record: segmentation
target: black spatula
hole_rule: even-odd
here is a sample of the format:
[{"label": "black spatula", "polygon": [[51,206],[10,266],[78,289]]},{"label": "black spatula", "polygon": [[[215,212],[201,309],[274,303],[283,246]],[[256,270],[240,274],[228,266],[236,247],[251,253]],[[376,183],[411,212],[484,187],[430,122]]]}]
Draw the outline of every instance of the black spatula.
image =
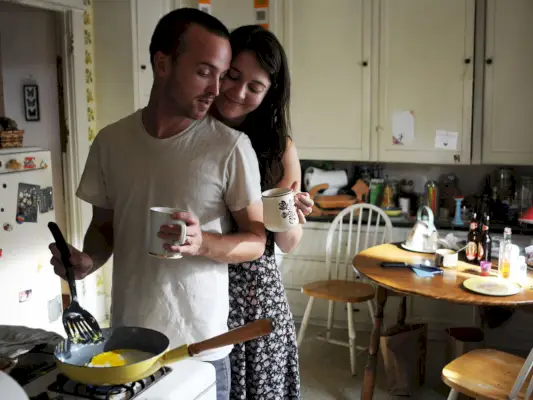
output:
[{"label": "black spatula", "polygon": [[62,319],[65,330],[69,339],[75,343],[84,343],[97,342],[103,339],[101,328],[94,317],[87,311],[81,307],[78,301],[76,288],[75,284],[73,267],[70,261],[70,250],[57,224],[53,222],[49,222],[48,227],[54,238],[57,247],[61,254],[61,259],[66,271],[66,275],[71,294],[71,304],[64,310]]}]

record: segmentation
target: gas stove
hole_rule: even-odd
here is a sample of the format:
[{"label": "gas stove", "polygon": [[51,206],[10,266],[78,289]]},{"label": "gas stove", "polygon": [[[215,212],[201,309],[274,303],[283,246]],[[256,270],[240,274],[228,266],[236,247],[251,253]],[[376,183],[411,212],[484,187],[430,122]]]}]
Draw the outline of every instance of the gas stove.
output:
[{"label": "gas stove", "polygon": [[[107,386],[97,386],[81,384],[72,380],[61,374],[57,374],[54,382],[48,386],[48,392],[52,392],[61,395],[77,396],[82,398],[98,400],[129,400],[137,398],[143,393],[162,379],[170,375],[172,368],[164,367],[152,375],[142,380],[123,385]],[[40,395],[30,397],[30,400],[47,400],[51,398],[48,394],[41,393]]]},{"label": "gas stove", "polygon": [[170,400],[178,399],[183,400],[216,400],[216,388],[215,369],[211,364],[192,360],[184,360],[164,367],[151,376],[139,381],[117,386],[105,386],[105,387],[86,385],[71,380],[54,369],[44,374],[22,387],[31,400],[79,400],[83,399],[102,400]]}]

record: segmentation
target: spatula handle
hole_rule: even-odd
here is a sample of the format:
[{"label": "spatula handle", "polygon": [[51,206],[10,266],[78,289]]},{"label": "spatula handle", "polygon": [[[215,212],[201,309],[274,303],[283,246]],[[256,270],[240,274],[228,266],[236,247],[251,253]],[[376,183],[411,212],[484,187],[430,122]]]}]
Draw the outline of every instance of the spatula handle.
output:
[{"label": "spatula handle", "polygon": [[71,296],[73,300],[77,299],[77,293],[74,278],[74,274],[73,267],[70,261],[70,251],[68,246],[60,229],[57,224],[53,222],[49,222],[48,227],[54,238],[57,247],[60,252],[61,256],[61,260],[65,268],[65,272],[69,286]]},{"label": "spatula handle", "polygon": [[244,342],[263,336],[272,332],[272,323],[270,319],[261,319],[232,330],[228,332],[210,339],[190,345],[188,349],[190,355],[195,355],[205,351]]}]

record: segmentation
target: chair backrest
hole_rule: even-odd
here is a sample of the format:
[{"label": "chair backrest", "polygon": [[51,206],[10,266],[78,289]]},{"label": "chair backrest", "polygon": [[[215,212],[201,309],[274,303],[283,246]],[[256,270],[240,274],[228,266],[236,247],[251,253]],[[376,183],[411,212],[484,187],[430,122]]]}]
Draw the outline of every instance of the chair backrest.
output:
[{"label": "chair backrest", "polygon": [[[327,279],[341,279],[346,280],[359,277],[352,267],[352,261],[353,257],[363,250],[377,245],[392,242],[392,224],[390,219],[381,208],[370,204],[364,204],[357,204],[347,207],[338,214],[332,222],[327,234],[326,243],[326,259]],[[353,236],[354,226],[356,228],[355,239]],[[372,237],[371,241],[368,240]]]},{"label": "chair backrest", "polygon": [[[510,393],[508,396],[508,400],[514,400],[518,398],[518,394],[525,382],[533,367],[533,348],[529,354],[520,371],[514,383]],[[530,399],[533,392],[533,379],[531,379],[528,386],[526,391],[526,395],[523,399]]]}]

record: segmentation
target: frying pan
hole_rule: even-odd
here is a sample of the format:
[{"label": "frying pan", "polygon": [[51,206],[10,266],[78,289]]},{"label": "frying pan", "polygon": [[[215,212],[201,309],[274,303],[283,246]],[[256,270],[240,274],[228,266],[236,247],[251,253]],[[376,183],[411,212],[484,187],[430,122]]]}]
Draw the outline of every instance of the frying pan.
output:
[{"label": "frying pan", "polygon": [[[102,330],[104,340],[97,343],[75,343],[67,338],[58,344],[54,353],[57,366],[60,372],[75,381],[86,384],[95,385],[120,385],[139,380],[151,375],[165,365],[170,364],[205,351],[243,342],[268,334],[273,331],[270,319],[262,319],[242,326],[223,334],[204,341],[189,345],[185,345],[169,350],[168,349],[170,342],[167,336],[162,333],[152,329],[136,327],[127,327],[107,328]],[[108,351],[124,349],[142,351],[154,356],[121,366],[109,367],[90,367],[86,366],[95,355]]]}]

